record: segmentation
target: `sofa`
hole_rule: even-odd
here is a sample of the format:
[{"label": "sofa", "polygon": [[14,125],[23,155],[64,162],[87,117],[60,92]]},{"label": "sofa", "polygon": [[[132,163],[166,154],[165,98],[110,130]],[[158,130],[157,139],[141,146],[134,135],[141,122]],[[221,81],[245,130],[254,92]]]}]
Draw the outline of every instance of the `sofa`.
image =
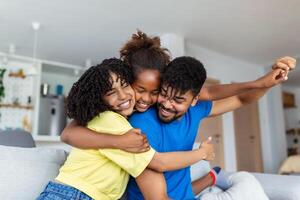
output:
[{"label": "sofa", "polygon": [[[67,152],[59,149],[45,148],[35,147],[33,140],[30,134],[25,132],[20,131],[20,132],[10,135],[7,133],[0,132],[0,200],[32,200],[36,198],[45,187],[49,180],[53,180],[58,173],[59,168],[64,162],[67,157]],[[300,200],[300,176],[290,176],[276,175],[253,173],[262,186],[269,199],[274,200]],[[200,162],[192,166],[191,170],[192,178],[195,179],[205,172],[209,167],[208,163],[204,162]],[[21,140],[25,140],[24,144]],[[10,136],[14,139],[9,139]]]}]

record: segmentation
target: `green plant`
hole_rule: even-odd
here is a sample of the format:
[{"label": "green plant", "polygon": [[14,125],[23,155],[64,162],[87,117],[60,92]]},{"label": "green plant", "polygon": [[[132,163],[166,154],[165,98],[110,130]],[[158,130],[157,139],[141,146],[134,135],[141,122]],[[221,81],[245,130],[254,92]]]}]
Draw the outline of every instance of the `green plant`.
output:
[{"label": "green plant", "polygon": [[0,69],[0,102],[3,100],[1,99],[5,97],[5,90],[3,82],[3,79],[6,69]]}]

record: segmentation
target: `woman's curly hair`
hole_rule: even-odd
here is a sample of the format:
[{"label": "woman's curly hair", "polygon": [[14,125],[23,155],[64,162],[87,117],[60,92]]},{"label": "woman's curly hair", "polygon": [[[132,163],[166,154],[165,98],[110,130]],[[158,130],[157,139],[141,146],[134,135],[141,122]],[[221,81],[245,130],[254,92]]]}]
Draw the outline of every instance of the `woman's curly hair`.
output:
[{"label": "woman's curly hair", "polygon": [[121,48],[120,53],[120,57],[125,63],[131,67],[135,78],[140,71],[140,70],[147,69],[151,69],[158,70],[162,72],[166,65],[170,62],[171,58],[168,49],[161,47],[160,37],[149,37],[143,32],[138,30],[137,33],[133,34],[130,40]]},{"label": "woman's curly hair", "polygon": [[81,125],[85,125],[96,116],[100,113],[109,110],[110,106],[103,101],[103,97],[106,93],[112,89],[112,79],[111,72],[117,75],[118,79],[120,79],[122,84],[132,84],[132,73],[130,69],[124,62],[119,59],[113,58],[110,59],[106,59],[100,64],[91,67],[80,77],[78,81],[74,83],[71,89],[67,98],[66,107],[68,117],[74,119]]}]

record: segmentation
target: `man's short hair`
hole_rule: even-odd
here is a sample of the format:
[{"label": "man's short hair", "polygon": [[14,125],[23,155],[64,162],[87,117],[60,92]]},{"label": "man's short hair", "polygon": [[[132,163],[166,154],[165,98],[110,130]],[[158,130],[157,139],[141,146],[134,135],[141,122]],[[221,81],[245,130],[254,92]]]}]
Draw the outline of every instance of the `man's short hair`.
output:
[{"label": "man's short hair", "polygon": [[178,93],[183,94],[190,90],[194,96],[198,95],[206,79],[206,71],[202,63],[198,60],[192,57],[182,56],[183,57],[178,57],[171,61],[165,69],[162,78],[162,86],[166,87],[171,89],[174,94]]}]

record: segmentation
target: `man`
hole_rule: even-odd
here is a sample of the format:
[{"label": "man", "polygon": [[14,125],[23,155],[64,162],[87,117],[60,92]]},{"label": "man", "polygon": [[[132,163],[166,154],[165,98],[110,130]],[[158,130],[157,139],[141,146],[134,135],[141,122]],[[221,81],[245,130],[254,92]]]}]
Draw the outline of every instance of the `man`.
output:
[{"label": "man", "polygon": [[[131,126],[141,129],[147,136],[150,144],[157,152],[180,151],[184,151],[191,150],[196,137],[199,124],[203,118],[215,116],[234,110],[242,106],[256,101],[260,98],[272,87],[279,84],[287,78],[288,71],[294,68],[296,63],[295,59],[287,57],[278,60],[274,66],[272,71],[258,80],[264,83],[263,87],[250,90],[240,94],[215,101],[198,101],[198,95],[206,79],[206,72],[201,62],[191,57],[180,57],[173,60],[167,67],[162,77],[162,86],[158,99],[157,108],[151,108],[147,111],[143,113],[135,113],[130,119]],[[171,199],[176,199],[180,200],[187,199],[194,199],[196,194],[202,191],[207,185],[203,185],[203,179],[197,180],[191,184],[190,171],[189,166],[188,168],[164,173],[164,177],[166,181],[167,185],[168,194]],[[128,185],[127,190],[129,199],[144,199],[136,184],[135,180],[131,179]],[[154,187],[156,183],[149,183],[149,187]],[[152,195],[144,194],[146,199]]]}]

